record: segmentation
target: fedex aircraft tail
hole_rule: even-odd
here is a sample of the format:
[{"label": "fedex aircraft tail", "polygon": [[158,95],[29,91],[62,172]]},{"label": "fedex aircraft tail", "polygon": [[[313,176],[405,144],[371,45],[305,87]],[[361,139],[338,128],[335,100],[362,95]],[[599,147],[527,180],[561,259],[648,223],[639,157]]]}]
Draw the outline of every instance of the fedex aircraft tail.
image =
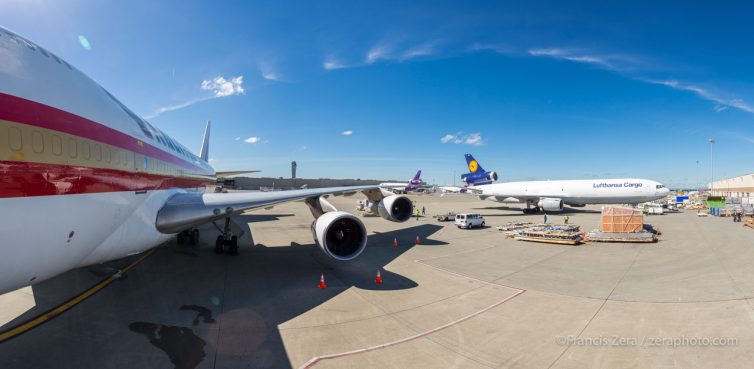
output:
[{"label": "fedex aircraft tail", "polygon": [[419,169],[413,178],[413,180],[420,180],[421,173],[421,169],[420,171]]}]

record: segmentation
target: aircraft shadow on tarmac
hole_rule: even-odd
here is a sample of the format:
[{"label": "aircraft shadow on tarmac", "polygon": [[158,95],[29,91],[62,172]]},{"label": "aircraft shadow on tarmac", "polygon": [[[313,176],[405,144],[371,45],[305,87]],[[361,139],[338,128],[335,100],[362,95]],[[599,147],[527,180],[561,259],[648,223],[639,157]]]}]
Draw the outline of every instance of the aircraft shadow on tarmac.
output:
[{"label": "aircraft shadow on tarmac", "polygon": [[[96,335],[86,336],[86,344],[104,351],[119,350],[125,353],[140,350],[136,357],[146,362],[129,364],[135,367],[149,366],[165,354],[176,369],[193,369],[210,359],[217,367],[269,368],[292,367],[278,326],[312,310],[353,287],[377,292],[415,288],[419,285],[409,278],[383,268],[411,248],[447,244],[430,238],[442,226],[424,223],[413,226],[407,222],[404,229],[370,234],[365,252],[353,261],[344,262],[328,258],[316,244],[262,245],[249,246],[252,240],[246,233],[240,256],[216,255],[211,245],[218,232],[210,225],[203,228],[200,246],[179,246],[174,241],[162,246],[155,254],[114,284],[46,324],[6,343],[7,352],[0,352],[0,362],[7,358],[35,367],[75,365],[80,362],[81,338],[49,333],[71,330],[76,332],[97,331]],[[65,295],[82,291],[101,278],[85,268],[81,268],[33,286],[36,301],[65,301]],[[50,308],[50,303],[36,307],[4,327],[9,327]],[[36,348],[57,345],[60,355],[39,356]],[[115,271],[133,259],[123,259],[109,264]],[[320,290],[317,286],[323,272],[328,288]],[[107,360],[107,356],[89,358],[88,364],[97,365],[97,360]],[[152,352],[142,349],[145,342],[160,350]],[[378,269],[384,282],[377,285],[374,280]],[[234,218],[240,224],[250,218]],[[398,239],[399,247],[393,247],[393,239]],[[103,319],[114,316],[122,316],[118,319]],[[417,235],[422,244],[415,245]]]}]

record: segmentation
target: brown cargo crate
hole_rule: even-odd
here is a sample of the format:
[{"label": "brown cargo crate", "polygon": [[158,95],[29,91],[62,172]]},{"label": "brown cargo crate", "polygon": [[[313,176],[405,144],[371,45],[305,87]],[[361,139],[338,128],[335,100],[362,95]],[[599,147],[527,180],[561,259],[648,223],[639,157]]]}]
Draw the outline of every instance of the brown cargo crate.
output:
[{"label": "brown cargo crate", "polygon": [[631,233],[643,231],[643,213],[641,209],[628,208],[624,207],[604,206],[602,208],[602,231],[612,233]]}]

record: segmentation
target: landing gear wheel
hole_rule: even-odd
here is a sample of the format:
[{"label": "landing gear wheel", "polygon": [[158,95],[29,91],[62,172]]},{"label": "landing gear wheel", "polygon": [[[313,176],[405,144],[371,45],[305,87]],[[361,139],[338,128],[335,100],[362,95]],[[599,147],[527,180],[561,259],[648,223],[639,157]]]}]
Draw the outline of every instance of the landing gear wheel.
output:
[{"label": "landing gear wheel", "polygon": [[230,254],[234,256],[235,256],[239,255],[238,248],[238,242],[237,236],[233,236],[231,237],[230,246]]},{"label": "landing gear wheel", "polygon": [[199,241],[199,236],[200,234],[198,229],[193,229],[190,233],[190,244],[193,245],[197,245]]},{"label": "landing gear wheel", "polygon": [[222,235],[217,237],[215,245],[215,250],[216,254],[221,254],[223,253],[223,249],[224,239]]}]

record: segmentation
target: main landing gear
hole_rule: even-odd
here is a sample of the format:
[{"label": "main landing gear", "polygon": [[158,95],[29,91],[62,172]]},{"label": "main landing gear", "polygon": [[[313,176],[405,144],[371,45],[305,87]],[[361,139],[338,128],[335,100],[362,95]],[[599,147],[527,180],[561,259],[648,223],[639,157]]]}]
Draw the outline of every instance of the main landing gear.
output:
[{"label": "main landing gear", "polygon": [[177,242],[180,246],[186,243],[193,246],[198,244],[199,240],[199,236],[200,234],[198,229],[194,228],[180,232],[177,236]]},{"label": "main landing gear", "polygon": [[540,207],[536,206],[532,208],[531,206],[530,208],[530,204],[527,204],[527,207],[523,209],[523,213],[526,214],[535,214],[539,212],[540,211]]},{"label": "main landing gear", "polygon": [[217,237],[215,245],[215,252],[218,254],[222,254],[224,251],[224,247],[228,245],[228,250],[230,255],[238,255],[238,237],[232,234],[230,224],[231,220],[230,217],[225,218],[224,227],[222,231],[221,229],[222,234]]}]

